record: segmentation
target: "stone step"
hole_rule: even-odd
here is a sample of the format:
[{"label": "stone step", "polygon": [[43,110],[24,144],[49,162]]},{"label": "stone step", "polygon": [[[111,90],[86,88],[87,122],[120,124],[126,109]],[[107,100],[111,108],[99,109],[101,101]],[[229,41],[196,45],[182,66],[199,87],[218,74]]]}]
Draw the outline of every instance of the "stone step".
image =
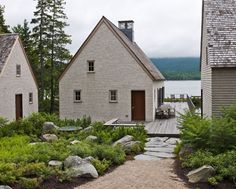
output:
[{"label": "stone step", "polygon": [[148,147],[144,148],[146,151],[151,152],[158,152],[173,153],[174,152],[174,148],[170,148],[166,147],[165,148],[161,147],[157,147],[151,148],[149,147],[147,148]]},{"label": "stone step", "polygon": [[154,156],[158,158],[172,158],[176,157],[176,155],[172,153],[158,152],[145,152],[144,155]]},{"label": "stone step", "polygon": [[163,158],[157,158],[159,157],[152,156],[141,154],[142,155],[138,155],[133,158],[136,160],[144,160],[151,161],[156,160],[160,160]]}]

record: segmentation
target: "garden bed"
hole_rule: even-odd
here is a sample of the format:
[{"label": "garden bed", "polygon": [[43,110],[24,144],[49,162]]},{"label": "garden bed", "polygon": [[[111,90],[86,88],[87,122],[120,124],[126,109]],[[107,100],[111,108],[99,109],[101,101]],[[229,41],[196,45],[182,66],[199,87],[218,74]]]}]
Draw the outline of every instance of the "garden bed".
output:
[{"label": "garden bed", "polygon": [[[66,166],[65,161],[70,157],[76,159],[81,159],[81,162],[90,167],[94,167],[100,176],[112,170],[116,167],[122,164],[128,159],[132,159],[134,155],[140,153],[144,150],[144,146],[147,136],[143,126],[136,128],[126,128],[122,127],[116,128],[108,127],[101,123],[91,123],[90,119],[85,117],[80,120],[60,120],[56,115],[40,114],[34,114],[28,118],[21,120],[17,122],[7,123],[2,119],[0,121],[0,185],[8,185],[14,188],[56,188],[70,188],[85,183],[91,179],[72,176],[71,170],[76,170]],[[131,141],[122,145],[119,143],[115,145],[115,142],[125,136]],[[56,124],[55,129],[48,129],[48,127],[54,127],[52,123],[47,123],[47,131],[43,126],[46,121],[50,121]],[[52,160],[59,162],[62,166],[55,167],[48,164]],[[42,141],[43,138],[45,140],[45,134],[54,136],[49,141]],[[68,126],[73,126],[74,131],[65,131],[65,127]],[[75,130],[74,127],[80,128]]]},{"label": "garden bed", "polygon": [[[207,182],[209,183],[203,184],[201,188],[206,185],[206,188],[228,188],[236,188],[236,126],[236,107],[230,107],[222,111],[222,116],[218,118],[211,119],[205,118],[201,118],[199,115],[189,112],[184,115],[182,115],[179,121],[181,126],[180,131],[180,136],[181,142],[177,146],[175,150],[178,155],[181,162],[181,166],[185,174],[191,170],[189,177],[193,183]],[[207,176],[203,175],[207,172]],[[197,184],[192,186],[198,186]]]}]

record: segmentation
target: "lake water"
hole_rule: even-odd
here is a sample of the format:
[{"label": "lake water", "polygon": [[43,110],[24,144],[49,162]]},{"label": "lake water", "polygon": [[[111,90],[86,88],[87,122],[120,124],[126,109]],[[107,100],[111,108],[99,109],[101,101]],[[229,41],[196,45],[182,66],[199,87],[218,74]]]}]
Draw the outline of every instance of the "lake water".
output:
[{"label": "lake water", "polygon": [[165,81],[165,93],[166,97],[169,97],[171,93],[172,94],[177,94],[175,95],[184,94],[188,94],[190,96],[201,96],[201,81],[199,80],[182,80],[180,81]]}]

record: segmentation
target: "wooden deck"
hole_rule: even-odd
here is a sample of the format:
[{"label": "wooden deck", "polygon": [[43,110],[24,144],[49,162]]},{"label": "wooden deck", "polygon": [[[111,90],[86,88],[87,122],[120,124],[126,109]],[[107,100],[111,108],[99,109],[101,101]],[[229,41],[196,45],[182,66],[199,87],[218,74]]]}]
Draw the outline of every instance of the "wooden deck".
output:
[{"label": "wooden deck", "polygon": [[167,103],[170,104],[176,111],[176,116],[175,118],[165,119],[159,119],[149,123],[145,124],[145,128],[147,131],[148,135],[152,136],[156,136],[177,137],[179,136],[179,129],[176,127],[178,126],[177,119],[179,117],[179,113],[184,113],[185,110],[189,110],[189,108],[187,102],[179,102],[175,103]]}]

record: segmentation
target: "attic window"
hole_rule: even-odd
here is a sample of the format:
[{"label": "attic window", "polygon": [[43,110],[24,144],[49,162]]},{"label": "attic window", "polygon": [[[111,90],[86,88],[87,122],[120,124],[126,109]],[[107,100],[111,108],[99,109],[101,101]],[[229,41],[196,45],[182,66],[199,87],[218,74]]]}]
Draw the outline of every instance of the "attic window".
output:
[{"label": "attic window", "polygon": [[109,102],[112,103],[116,103],[118,100],[118,96],[117,98],[118,94],[117,96],[117,90],[110,90],[109,93]]},{"label": "attic window", "polygon": [[16,76],[19,77],[21,76],[21,65],[16,65]]},{"label": "attic window", "polygon": [[92,60],[89,60],[87,61],[88,65],[88,72],[94,72],[95,71],[94,66],[94,62],[96,61]]}]

